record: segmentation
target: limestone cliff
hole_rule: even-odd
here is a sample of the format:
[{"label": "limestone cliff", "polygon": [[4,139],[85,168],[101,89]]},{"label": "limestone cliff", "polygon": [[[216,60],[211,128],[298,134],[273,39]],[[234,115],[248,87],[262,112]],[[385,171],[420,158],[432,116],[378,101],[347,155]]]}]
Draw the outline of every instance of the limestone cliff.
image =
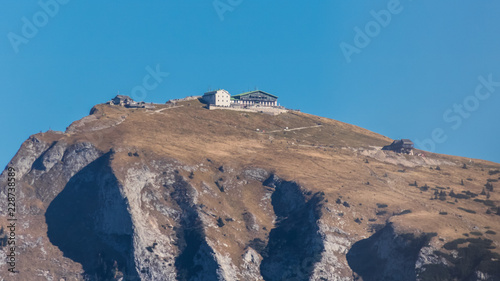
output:
[{"label": "limestone cliff", "polygon": [[[72,124],[65,133],[49,132],[34,135],[25,141],[8,166],[16,170],[16,273],[8,273],[9,264],[0,260],[0,280],[366,280],[500,280],[500,257],[498,253],[500,225],[500,197],[497,188],[500,164],[427,153],[427,157],[400,155],[380,150],[391,139],[345,123],[297,112],[290,112],[275,116],[258,113],[207,110],[196,100],[179,103],[174,107],[158,105],[155,110],[126,108],[110,105],[97,105],[89,116]],[[7,192],[0,194],[1,223],[7,225]],[[10,234],[5,226],[0,235],[0,255],[5,256],[9,250],[6,242]],[[0,175],[1,187],[7,186],[8,169]]]}]

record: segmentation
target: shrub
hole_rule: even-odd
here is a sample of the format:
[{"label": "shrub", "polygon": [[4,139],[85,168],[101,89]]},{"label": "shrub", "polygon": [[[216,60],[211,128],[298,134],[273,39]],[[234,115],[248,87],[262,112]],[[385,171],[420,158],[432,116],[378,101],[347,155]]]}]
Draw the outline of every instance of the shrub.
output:
[{"label": "shrub", "polygon": [[487,173],[489,173],[489,175],[494,175],[500,173],[500,170],[496,169],[497,170],[491,170]]},{"label": "shrub", "polygon": [[408,214],[412,212],[411,210],[407,209],[404,210],[399,213],[394,214],[395,216]]},{"label": "shrub", "polygon": [[486,190],[491,191],[493,191],[493,185],[489,182],[488,181],[485,185]]},{"label": "shrub", "polygon": [[217,223],[218,227],[222,227],[226,224],[223,222],[223,220],[220,216],[217,220]]},{"label": "shrub", "polygon": [[444,201],[446,200],[446,193],[445,191],[441,191],[440,193],[439,191],[439,200]]},{"label": "shrub", "polygon": [[476,211],[468,209],[462,208],[463,207],[458,207],[458,209],[462,210],[468,213],[475,214],[476,212]]},{"label": "shrub", "polygon": [[461,238],[445,243],[443,246],[444,248],[448,250],[455,250],[457,249],[459,244],[463,244],[467,242],[467,240],[463,238]]}]

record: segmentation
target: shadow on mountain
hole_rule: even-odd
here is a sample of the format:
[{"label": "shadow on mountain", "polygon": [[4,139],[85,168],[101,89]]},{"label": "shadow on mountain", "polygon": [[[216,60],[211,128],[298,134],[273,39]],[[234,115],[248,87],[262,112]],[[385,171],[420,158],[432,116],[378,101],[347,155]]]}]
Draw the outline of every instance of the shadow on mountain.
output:
[{"label": "shadow on mountain", "polygon": [[411,281],[417,278],[415,267],[419,252],[429,241],[435,234],[429,233],[416,237],[412,234],[395,234],[392,224],[388,224],[369,238],[356,242],[349,251],[346,256],[349,265],[353,271],[365,281],[372,281],[385,280],[389,281],[404,280]]},{"label": "shadow on mountain", "polygon": [[324,246],[317,222],[321,215],[321,207],[323,196],[321,193],[317,193],[308,199],[306,195],[299,185],[294,182],[283,181],[273,175],[269,179],[264,182],[264,185],[275,188],[271,201],[275,213],[277,217],[277,227],[270,231],[268,243],[262,254],[263,258],[260,268],[262,275],[265,281],[284,280],[309,280],[313,272],[315,264],[321,260],[321,255],[324,250]]},{"label": "shadow on mountain", "polygon": [[175,266],[177,270],[177,280],[183,281],[194,280],[219,280],[217,273],[219,266],[215,259],[213,250],[208,244],[205,238],[205,233],[203,229],[203,224],[199,216],[193,201],[194,190],[189,184],[185,182],[181,176],[176,175],[173,185],[166,187],[171,189],[171,196],[182,210],[182,215],[180,223],[180,227],[175,229],[178,240],[177,241],[180,253],[175,262]]},{"label": "shadow on mountain", "polygon": [[45,215],[48,228],[48,237],[52,244],[56,245],[63,252],[64,256],[82,265],[86,280],[118,280],[122,277],[126,280],[140,280],[134,266],[132,228],[132,222],[126,206],[126,202],[120,192],[118,183],[109,165],[112,153],[108,152],[88,165],[72,177],[64,188],[50,204]]}]

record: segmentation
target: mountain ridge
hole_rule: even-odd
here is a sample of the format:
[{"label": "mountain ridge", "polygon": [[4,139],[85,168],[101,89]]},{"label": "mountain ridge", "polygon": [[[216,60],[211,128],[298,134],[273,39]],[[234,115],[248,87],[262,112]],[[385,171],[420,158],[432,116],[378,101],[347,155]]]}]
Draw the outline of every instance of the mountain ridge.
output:
[{"label": "mountain ridge", "polygon": [[[500,197],[497,190],[499,163],[418,151],[426,156],[398,154],[381,150],[391,139],[353,125],[296,111],[275,115],[221,110],[209,111],[197,99],[170,104],[156,105],[156,109],[132,109],[105,104],[95,105],[90,115],[72,123],[65,132],[50,132],[33,135],[22,146],[8,166],[15,167],[22,196],[20,217],[28,225],[20,230],[20,245],[39,245],[23,248],[19,255],[20,276],[39,279],[64,278],[68,280],[118,280],[129,277],[138,280],[202,280],[206,275],[211,280],[346,280],[398,277],[407,280],[431,280],[427,275],[432,269],[444,276],[474,280],[497,280],[499,273],[489,267],[498,254],[500,224],[498,215]],[[457,272],[453,252],[465,253],[470,245],[481,248],[482,257],[465,272]],[[85,233],[94,238],[84,247],[66,242],[76,238],[63,234],[69,229],[73,235]],[[384,260],[387,266],[379,271],[357,265],[356,260]],[[367,245],[384,245],[383,250],[359,251],[356,243],[370,239]],[[475,238],[448,250],[445,243]],[[414,248],[415,255],[406,258],[407,244]],[[57,260],[56,265],[44,262],[41,257]],[[0,182],[7,182],[4,170]],[[77,223],[67,224],[73,218],[79,218]],[[402,265],[403,272],[390,263]],[[0,264],[3,271],[7,265]]]}]

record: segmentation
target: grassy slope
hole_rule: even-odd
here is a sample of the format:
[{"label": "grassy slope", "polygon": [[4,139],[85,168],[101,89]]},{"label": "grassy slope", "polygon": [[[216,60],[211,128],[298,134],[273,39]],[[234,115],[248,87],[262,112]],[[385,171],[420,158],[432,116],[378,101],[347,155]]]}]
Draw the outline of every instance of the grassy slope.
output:
[{"label": "grassy slope", "polygon": [[[455,165],[441,165],[439,170],[428,166],[404,167],[380,161],[362,156],[351,148],[368,149],[372,146],[381,146],[391,143],[391,139],[352,125],[329,119],[298,112],[291,112],[275,116],[262,114],[220,110],[208,111],[197,101],[177,103],[183,107],[167,109],[157,113],[143,109],[127,109],[115,106],[98,105],[95,115],[98,119],[82,127],[82,132],[100,123],[113,123],[125,116],[125,121],[119,125],[96,131],[61,135],[46,133],[39,136],[47,140],[63,139],[67,142],[90,141],[106,152],[112,147],[116,152],[114,163],[118,168],[138,159],[127,156],[128,152],[137,152],[145,162],[164,157],[174,158],[187,164],[207,163],[206,158],[211,159],[214,167],[221,164],[228,165],[236,169],[249,166],[265,168],[288,180],[294,180],[308,189],[325,192],[330,205],[343,211],[348,228],[354,236],[368,236],[368,219],[377,219],[372,223],[383,223],[389,219],[402,231],[419,232],[436,232],[447,241],[458,238],[478,227],[480,232],[484,233],[487,227],[499,234],[484,234],[498,245],[500,237],[500,216],[484,214],[488,207],[471,199],[460,199],[456,202],[448,196],[445,201],[431,200],[433,190],[423,191],[408,184],[416,181],[420,187],[426,184],[431,188],[438,186],[446,188],[447,194],[452,189],[456,194],[467,190],[477,194],[481,192],[487,179],[498,179],[500,174],[488,175],[489,170],[500,168],[499,164],[480,160],[468,165],[468,169],[462,169],[462,163],[469,163],[469,159],[459,157],[426,153],[427,157],[444,160]],[[500,206],[499,183],[493,182],[495,189],[490,198],[496,206]],[[236,208],[239,213],[252,206],[239,207],[227,197],[223,208]],[[293,131],[268,132],[287,127],[291,128],[314,126],[318,124],[322,127]],[[210,174],[198,174],[194,179],[200,182],[213,182]],[[262,224],[270,229],[273,223],[265,215],[257,212]],[[376,216],[378,210],[376,203],[387,203],[386,214]],[[334,203],[339,196],[350,204],[349,208]],[[410,214],[399,216],[391,215],[407,209],[411,210]],[[256,197],[255,193],[244,191],[244,198]],[[466,212],[457,208],[474,210],[476,214]],[[354,222],[355,218],[362,218],[361,225]],[[230,238],[238,233],[228,233]],[[156,110],[167,106],[161,104]],[[248,200],[249,204],[257,200]],[[444,211],[448,215],[439,215]],[[480,199],[487,199],[479,194]]]}]

